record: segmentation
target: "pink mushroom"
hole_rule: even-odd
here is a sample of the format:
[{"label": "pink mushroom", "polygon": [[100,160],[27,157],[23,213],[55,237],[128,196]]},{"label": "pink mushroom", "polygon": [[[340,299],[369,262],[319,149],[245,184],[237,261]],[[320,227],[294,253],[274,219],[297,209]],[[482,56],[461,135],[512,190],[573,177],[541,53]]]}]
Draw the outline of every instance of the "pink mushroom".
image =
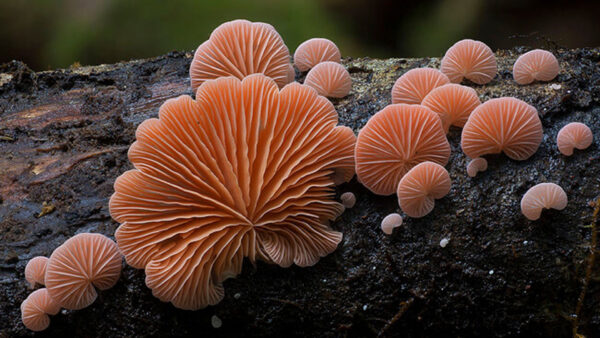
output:
[{"label": "pink mushroom", "polygon": [[41,285],[45,285],[45,280],[46,266],[48,261],[48,257],[38,256],[30,260],[27,264],[25,270],[25,278],[29,283],[32,290],[36,283]]},{"label": "pink mushroom", "polygon": [[33,331],[43,331],[50,325],[50,319],[48,314],[55,315],[59,312],[60,307],[49,295],[46,288],[41,288],[30,294],[21,305],[21,316],[23,324],[29,329]]},{"label": "pink mushroom", "polygon": [[330,61],[340,63],[341,59],[341,54],[337,46],[330,40],[323,38],[312,38],[299,45],[294,54],[294,62],[297,68],[302,72],[309,70],[321,62]]},{"label": "pink mushroom", "polygon": [[517,83],[523,85],[531,83],[536,80],[541,81],[550,81],[556,77],[560,69],[558,61],[552,53],[548,51],[539,49],[535,49],[520,56],[516,61],[513,67],[513,77]]},{"label": "pink mushroom", "polygon": [[341,98],[346,96],[350,92],[352,85],[352,81],[350,75],[343,65],[337,63],[328,61],[320,63],[309,71],[306,77],[304,84],[315,89],[319,95],[336,98]]},{"label": "pink mushroom", "polygon": [[432,90],[424,99],[421,104],[429,108],[440,116],[444,129],[447,133],[451,125],[462,128],[467,121],[472,111],[481,104],[478,96],[475,90],[469,87],[456,84],[446,84]]},{"label": "pink mushroom", "polygon": [[530,220],[536,220],[540,218],[542,210],[551,208],[561,210],[566,207],[568,200],[566,193],[559,185],[552,183],[541,183],[529,189],[522,198],[521,203],[521,210],[524,216]]},{"label": "pink mushroom", "polygon": [[392,89],[392,103],[395,104],[403,103],[408,104],[421,104],[422,100],[435,88],[450,83],[450,81],[447,76],[435,69],[431,68],[417,68],[410,70],[397,79]]},{"label": "pink mushroom", "polygon": [[569,156],[573,154],[574,147],[580,150],[588,148],[593,142],[593,136],[592,132],[588,126],[582,123],[576,122],[572,122],[561,128],[557,136],[557,145],[560,152],[564,155]]},{"label": "pink mushroom", "polygon": [[441,72],[448,76],[451,82],[456,83],[460,83],[465,78],[477,84],[485,84],[491,81],[495,76],[497,72],[497,65],[494,53],[487,45],[480,41],[467,39],[459,41],[449,48],[441,62]]},{"label": "pink mushroom", "polygon": [[446,169],[442,166],[433,162],[423,162],[414,167],[400,180],[397,191],[398,201],[401,208],[409,217],[419,218],[425,216],[433,210],[435,203],[435,199],[440,199],[449,193],[451,186],[451,179]]},{"label": "pink mushroom", "polygon": [[467,173],[469,177],[474,177],[476,176],[478,172],[482,172],[487,170],[488,166],[487,160],[486,159],[481,157],[476,157],[478,158],[473,159],[468,163],[467,168]]},{"label": "pink mushroom", "polygon": [[381,228],[383,232],[387,235],[391,235],[393,231],[393,229],[402,225],[403,221],[403,220],[402,216],[396,213],[393,213],[388,215],[382,220],[381,224]]}]

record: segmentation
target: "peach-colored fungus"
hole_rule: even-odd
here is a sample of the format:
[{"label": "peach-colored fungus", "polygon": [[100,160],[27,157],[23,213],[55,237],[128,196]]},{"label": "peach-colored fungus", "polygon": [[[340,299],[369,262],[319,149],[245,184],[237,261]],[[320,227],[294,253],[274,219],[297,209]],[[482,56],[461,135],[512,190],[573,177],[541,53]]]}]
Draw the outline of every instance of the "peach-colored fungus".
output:
[{"label": "peach-colored fungus", "polygon": [[421,104],[422,100],[435,88],[450,83],[450,81],[446,75],[435,69],[431,68],[417,68],[410,70],[397,79],[392,89],[392,103],[395,104],[401,103],[412,104]]},{"label": "peach-colored fungus", "polygon": [[398,227],[402,225],[403,221],[403,220],[402,216],[397,213],[393,213],[388,215],[382,220],[381,224],[381,228],[383,232],[387,235],[391,235],[393,231],[393,229]]},{"label": "peach-colored fungus", "polygon": [[465,78],[477,84],[485,84],[491,81],[495,76],[497,72],[497,65],[495,56],[492,50],[483,42],[469,39],[465,39],[457,42],[451,47],[447,51],[441,62],[441,72],[448,76],[451,82],[456,83],[460,83]]},{"label": "peach-colored fungus", "polygon": [[467,166],[466,170],[469,177],[474,177],[476,176],[478,172],[482,172],[487,170],[488,166],[487,160],[486,159],[481,157],[479,157],[472,159],[467,165]]},{"label": "peach-colored fungus", "polygon": [[115,242],[102,234],[92,233],[80,233],[69,239],[54,251],[49,259],[45,278],[46,286],[51,297],[62,307],[72,310],[82,309],[92,304],[98,296],[94,286],[101,290],[109,289],[117,283],[121,272],[122,258]]},{"label": "peach-colored fungus", "polygon": [[60,307],[49,295],[46,288],[41,288],[30,294],[23,302],[20,307],[22,321],[26,328],[33,331],[43,331],[50,325],[50,319],[48,314],[55,315],[60,311]]},{"label": "peach-colored fungus", "polygon": [[592,132],[588,126],[582,123],[576,122],[572,122],[561,128],[557,136],[557,145],[560,152],[564,155],[569,156],[573,154],[574,147],[580,150],[588,148],[593,142],[593,136]]},{"label": "peach-colored fungus", "polygon": [[340,197],[340,199],[345,208],[348,209],[352,208],[355,204],[356,203],[356,199],[355,195],[351,192],[344,192]]},{"label": "peach-colored fungus", "polygon": [[400,181],[397,189],[398,201],[401,208],[409,217],[419,218],[425,216],[433,210],[435,203],[435,199],[440,199],[449,193],[451,186],[451,179],[446,169],[442,166],[436,163],[427,161],[419,164],[412,168]]},{"label": "peach-colored fungus", "polygon": [[289,73],[289,51],[281,37],[271,25],[259,22],[254,23],[246,20],[235,20],[221,24],[211,33],[210,38],[199,46],[196,51],[190,67],[191,86],[194,91],[206,80],[229,76],[234,76],[241,79],[251,74],[260,73],[272,78],[280,88],[290,82]]},{"label": "peach-colored fungus", "polygon": [[37,256],[30,260],[27,264],[25,270],[25,277],[27,281],[32,289],[35,287],[36,283],[41,285],[45,285],[44,279],[46,271],[46,267],[48,259],[47,257]]},{"label": "peach-colored fungus", "polygon": [[116,233],[117,242],[127,261],[132,267],[146,269],[146,283],[156,297],[183,309],[198,309],[218,303],[224,296],[223,281],[240,274],[245,256],[252,262],[260,260],[286,267],[294,263],[301,267],[314,265],[319,259],[335,250],[342,237],[341,233],[330,229],[329,222],[337,218],[345,208],[334,200],[334,176],[339,173],[348,180],[352,177],[354,167],[353,150],[357,138],[349,127],[337,126],[338,116],[333,104],[308,86],[292,83],[279,91],[274,81],[258,73],[241,80],[231,77],[208,81],[199,87],[195,102],[189,95],[167,100],[159,110],[159,118],[146,120],[138,128],[128,155],[135,168],[124,173],[115,181],[115,191],[109,203],[111,216],[121,224]]},{"label": "peach-colored fungus", "polygon": [[345,97],[350,92],[352,85],[352,81],[350,75],[344,66],[343,66],[338,63],[328,61],[320,63],[309,71],[304,82],[304,84],[314,88],[319,94],[327,97],[340,98]]},{"label": "peach-colored fungus", "polygon": [[288,78],[287,82],[289,83],[294,82],[296,76],[294,67],[291,63],[289,64],[288,65]]},{"label": "peach-colored fungus", "polygon": [[524,216],[530,220],[536,220],[540,218],[542,210],[551,208],[561,210],[566,207],[568,200],[566,193],[559,185],[552,183],[540,183],[527,191],[522,198],[521,203],[521,210]]},{"label": "peach-colored fungus", "polygon": [[513,79],[519,84],[524,85],[529,84],[536,80],[541,81],[550,81],[558,75],[560,69],[558,61],[552,53],[548,51],[539,49],[535,49],[520,56],[516,61],[513,67]]},{"label": "peach-colored fungus", "polygon": [[297,68],[302,72],[309,70],[321,62],[330,61],[340,63],[341,59],[341,54],[337,46],[330,40],[323,38],[312,38],[300,44],[294,54],[294,62]]},{"label": "peach-colored fungus", "polygon": [[374,193],[380,195],[389,195],[395,193],[399,181],[410,169],[419,163],[426,161],[431,161],[444,165],[448,162],[450,154],[450,146],[447,140],[439,116],[424,106],[404,104],[394,104],[386,107],[371,118],[360,132],[358,137],[355,151],[356,173],[359,180],[362,184]]},{"label": "peach-colored fungus", "polygon": [[536,109],[523,101],[510,97],[504,97],[489,100],[476,108],[471,114],[462,131],[461,146],[465,154],[473,159],[486,154],[495,154],[503,152],[513,160],[525,160],[536,152],[541,142],[543,136],[542,125]]},{"label": "peach-colored fungus", "polygon": [[467,121],[472,111],[481,104],[478,96],[475,90],[469,87],[456,84],[446,84],[432,90],[424,99],[421,104],[429,108],[440,116],[446,133],[451,125],[462,128]]}]

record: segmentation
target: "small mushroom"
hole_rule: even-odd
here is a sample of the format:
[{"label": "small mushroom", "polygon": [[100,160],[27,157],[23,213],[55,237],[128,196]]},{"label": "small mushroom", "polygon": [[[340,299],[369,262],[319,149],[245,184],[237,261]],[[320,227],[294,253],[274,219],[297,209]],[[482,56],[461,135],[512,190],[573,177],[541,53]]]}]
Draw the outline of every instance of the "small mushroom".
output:
[{"label": "small mushroom", "polygon": [[482,104],[475,90],[469,87],[456,84],[447,84],[433,89],[423,100],[421,104],[427,107],[440,116],[444,129],[447,133],[451,125],[462,128],[464,126],[473,110]]},{"label": "small mushroom", "polygon": [[60,307],[50,296],[46,288],[41,288],[30,294],[23,302],[20,307],[21,311],[21,318],[23,323],[29,330],[36,331],[43,331],[50,325],[50,319],[48,314],[55,315],[60,311]]},{"label": "small mushroom", "polygon": [[294,54],[294,62],[297,68],[302,72],[304,72],[312,68],[318,64],[326,61],[330,61],[340,63],[341,59],[341,54],[337,46],[330,40],[323,38],[312,38],[300,44]]},{"label": "small mushroom", "polygon": [[381,228],[383,232],[387,235],[391,235],[393,231],[393,229],[402,225],[403,221],[403,220],[402,216],[397,213],[393,213],[388,215],[382,220],[381,224]]},{"label": "small mushroom", "polygon": [[397,79],[392,89],[392,103],[395,104],[403,103],[408,104],[420,104],[423,100],[433,89],[450,83],[448,77],[436,69],[430,68],[418,68],[410,70]]},{"label": "small mushroom", "polygon": [[355,204],[356,203],[356,199],[355,195],[351,192],[344,192],[340,197],[340,199],[345,208],[348,209],[352,208]]},{"label": "small mushroom", "polygon": [[520,56],[516,61],[513,67],[513,79],[519,84],[524,85],[532,83],[534,81],[551,81],[556,77],[560,69],[558,61],[552,53],[548,51],[539,49],[535,49]]},{"label": "small mushroom", "polygon": [[304,84],[315,89],[319,95],[336,98],[341,98],[348,95],[352,86],[352,81],[350,75],[344,66],[335,62],[327,61],[318,64],[308,72]]},{"label": "small mushroom", "polygon": [[448,76],[452,83],[460,83],[465,78],[479,85],[485,84],[491,81],[495,76],[497,72],[497,64],[495,56],[492,50],[484,42],[469,39],[465,39],[455,43],[453,46],[448,49],[441,61],[441,72]]},{"label": "small mushroom", "polygon": [[577,122],[572,122],[561,128],[558,133],[556,142],[559,150],[564,156],[571,156],[575,148],[582,150],[587,148],[593,143],[593,135],[591,129],[585,124]]},{"label": "small mushroom", "polygon": [[435,199],[440,199],[449,193],[451,186],[451,180],[447,170],[442,166],[436,163],[427,161],[419,164],[412,168],[400,181],[397,189],[398,201],[401,208],[409,217],[419,218],[425,216],[433,210],[435,203]]},{"label": "small mushroom", "polygon": [[477,157],[477,158],[471,160],[467,165],[467,166],[466,170],[469,177],[474,177],[476,176],[478,172],[482,172],[487,170],[488,166],[487,160],[486,159],[481,157]]},{"label": "small mushroom", "polygon": [[35,287],[36,283],[41,285],[45,285],[45,276],[48,257],[38,256],[30,260],[27,264],[25,270],[25,279],[29,282],[31,290]]},{"label": "small mushroom", "polygon": [[559,185],[552,183],[541,183],[529,189],[522,198],[521,203],[521,210],[524,216],[530,220],[534,221],[540,218],[542,210],[551,208],[561,210],[566,207],[568,200],[566,193]]}]

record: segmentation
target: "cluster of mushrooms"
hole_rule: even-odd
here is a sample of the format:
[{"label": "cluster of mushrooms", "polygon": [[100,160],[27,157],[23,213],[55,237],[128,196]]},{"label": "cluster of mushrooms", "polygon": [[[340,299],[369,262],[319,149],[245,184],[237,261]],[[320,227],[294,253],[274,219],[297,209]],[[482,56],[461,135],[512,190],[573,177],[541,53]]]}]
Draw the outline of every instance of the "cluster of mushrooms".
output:
[{"label": "cluster of mushrooms", "polygon": [[[181,309],[195,310],[218,303],[224,296],[223,281],[240,274],[244,258],[283,266],[310,266],[336,249],[343,235],[329,226],[345,209],[353,207],[357,200],[350,191],[340,195],[341,203],[335,201],[335,186],[350,181],[356,172],[359,181],[374,193],[382,195],[397,193],[401,210],[410,217],[423,217],[433,209],[435,200],[449,193],[451,182],[445,166],[451,153],[446,133],[451,126],[463,127],[461,147],[472,160],[466,170],[471,177],[488,167],[483,155],[503,152],[512,159],[523,160],[531,156],[541,143],[542,127],[535,108],[515,98],[492,99],[482,104],[474,89],[457,84],[465,78],[480,85],[488,82],[498,73],[494,53],[480,41],[462,40],[450,48],[442,61],[441,71],[429,67],[407,71],[393,86],[391,104],[373,116],[356,137],[350,128],[338,125],[338,115],[332,103],[324,97],[344,97],[351,91],[351,76],[340,63],[341,54],[333,42],[319,38],[306,41],[297,48],[293,62],[300,72],[309,71],[303,84],[295,82],[296,74],[288,48],[272,25],[237,19],[220,25],[196,51],[190,67],[190,78],[195,98],[185,95],[164,102],[157,117],[141,123],[127,155],[135,168],[117,177],[109,204],[111,216],[120,224],[115,234],[116,244],[100,234],[78,234],[56,250],[49,259],[34,258],[26,268],[27,280],[47,286],[36,291],[22,304],[23,322],[33,331],[48,327],[48,316],[62,308],[79,309],[92,303],[97,295],[94,286],[103,290],[115,284],[121,271],[121,253],[132,267],[146,270],[146,283],[156,297]],[[520,57],[513,68],[517,83],[552,80],[559,71],[557,59],[548,52],[535,50]],[[526,217],[536,219],[543,208],[565,208],[567,195],[556,184],[546,183],[529,189],[521,206]],[[583,149],[591,143],[591,131],[582,124],[569,124],[558,135],[559,150],[568,155],[574,148]],[[403,221],[399,213],[384,217],[382,230],[388,234]]]}]

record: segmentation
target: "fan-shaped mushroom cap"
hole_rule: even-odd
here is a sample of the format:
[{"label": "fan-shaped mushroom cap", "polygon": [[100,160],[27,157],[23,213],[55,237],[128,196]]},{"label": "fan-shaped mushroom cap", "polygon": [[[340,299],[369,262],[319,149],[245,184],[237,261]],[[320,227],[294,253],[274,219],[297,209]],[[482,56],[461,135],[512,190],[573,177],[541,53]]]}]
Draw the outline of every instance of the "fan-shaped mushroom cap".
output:
[{"label": "fan-shaped mushroom cap", "polygon": [[561,128],[557,136],[557,145],[560,152],[564,155],[569,156],[573,154],[574,147],[580,150],[588,148],[593,142],[593,136],[592,132],[588,126],[582,123],[576,122],[572,122]]},{"label": "fan-shaped mushroom cap", "polygon": [[391,235],[393,231],[393,229],[402,225],[403,221],[403,220],[402,216],[396,213],[393,213],[388,215],[382,220],[381,224],[381,228],[383,232],[387,235]]},{"label": "fan-shaped mushroom cap", "polygon": [[435,203],[435,199],[439,199],[447,195],[451,187],[451,179],[446,169],[439,164],[427,161],[419,164],[414,167],[401,179],[397,189],[398,201],[401,208],[408,216],[416,218],[423,217],[433,210]]},{"label": "fan-shaped mushroom cap", "polygon": [[41,288],[30,294],[23,302],[20,307],[21,311],[21,316],[23,324],[30,330],[35,331],[43,331],[50,325],[50,319],[48,314],[55,315],[60,311],[60,307],[49,295],[46,288]]},{"label": "fan-shaped mushroom cap", "polygon": [[30,283],[30,288],[34,288],[36,283],[43,285],[45,284],[44,280],[48,258],[41,256],[37,256],[30,260],[27,264],[25,270],[25,279]]},{"label": "fan-shaped mushroom cap", "polygon": [[321,95],[328,97],[341,98],[346,96],[350,92],[352,85],[352,81],[350,75],[344,66],[343,66],[338,63],[328,61],[320,63],[309,71],[304,82],[304,84],[313,88]]},{"label": "fan-shaped mushroom cap", "polygon": [[84,308],[92,304],[98,296],[94,286],[101,290],[109,289],[117,283],[121,272],[122,258],[115,242],[102,234],[90,233],[80,233],[69,239],[53,252],[48,262],[45,279],[47,288],[50,295],[60,306],[67,309],[76,310]]},{"label": "fan-shaped mushroom cap", "polygon": [[300,266],[310,266],[335,249],[343,236],[327,225],[343,211],[343,206],[333,200],[334,176],[352,178],[354,166],[353,151],[356,139],[351,129],[337,125],[338,116],[334,106],[310,87],[295,82],[279,90],[272,80],[257,73],[241,81],[232,77],[205,82],[197,91],[196,102],[186,95],[166,101],[160,109],[158,119],[149,119],[139,126],[136,133],[137,140],[129,149],[129,158],[135,167],[118,178],[109,206],[112,217],[121,224],[116,233],[117,242],[128,263],[137,268],[145,268],[146,283],[156,297],[183,309],[199,309],[219,302],[225,293],[221,282],[240,273],[244,256],[253,262],[259,259],[285,267],[294,263]]},{"label": "fan-shaped mushroom cap", "polygon": [[558,75],[560,69],[558,61],[552,53],[548,51],[539,49],[535,49],[520,56],[516,61],[513,67],[513,77],[517,83],[523,85],[531,83],[536,80],[541,81],[550,81]]},{"label": "fan-shaped mushroom cap", "polygon": [[196,51],[190,67],[191,88],[195,91],[204,81],[221,77],[234,76],[240,79],[255,73],[261,73],[272,78],[281,88],[289,82],[289,51],[281,37],[271,25],[260,22],[252,22],[245,20],[234,20],[222,24],[211,33],[210,38],[199,46]]},{"label": "fan-shaped mushroom cap", "polygon": [[448,132],[450,125],[462,128],[467,121],[472,111],[481,103],[475,90],[469,87],[456,84],[446,84],[432,90],[424,99],[421,104],[427,107],[440,116],[445,131]]},{"label": "fan-shaped mushroom cap", "polygon": [[465,39],[457,42],[451,47],[447,51],[441,62],[441,72],[448,76],[451,82],[456,83],[461,83],[464,77],[477,84],[485,84],[491,81],[495,76],[497,72],[497,65],[494,53],[487,45],[480,41]]},{"label": "fan-shaped mushroom cap", "polygon": [[482,172],[487,170],[488,166],[487,160],[485,158],[479,157],[478,158],[472,159],[468,164],[466,169],[468,176],[472,177],[476,176],[478,172]]},{"label": "fan-shaped mushroom cap", "polygon": [[540,183],[527,191],[522,198],[521,203],[521,210],[524,216],[530,220],[536,220],[540,218],[542,209],[549,209],[551,208],[561,210],[566,207],[568,200],[566,193],[559,185],[552,183]]},{"label": "fan-shaped mushroom cap", "polygon": [[487,154],[494,154],[503,152],[513,160],[525,160],[536,152],[541,142],[543,135],[542,125],[536,109],[528,104],[518,99],[510,97],[504,97],[489,100],[476,108],[471,114],[462,131],[461,146],[467,156],[474,158]]},{"label": "fan-shaped mushroom cap", "polygon": [[356,170],[357,177],[362,184],[374,193],[380,195],[389,195],[394,193],[401,178],[414,166],[425,161],[431,161],[444,165],[448,162],[450,154],[450,146],[443,131],[442,124],[438,116],[426,107],[418,105],[394,104],[386,107],[369,119],[366,125],[359,133],[355,150]]},{"label": "fan-shaped mushroom cap", "polygon": [[310,69],[321,62],[330,61],[340,63],[341,59],[341,54],[337,46],[330,40],[323,38],[312,38],[300,44],[294,54],[294,62],[297,68],[302,72],[306,71]]},{"label": "fan-shaped mushroom cap", "polygon": [[431,68],[416,68],[410,70],[397,79],[392,89],[392,103],[395,104],[401,103],[412,104],[421,104],[422,100],[435,88],[450,83],[450,81],[446,75],[435,69]]},{"label": "fan-shaped mushroom cap", "polygon": [[340,196],[340,200],[341,200],[343,205],[346,209],[350,209],[351,208],[355,205],[356,201],[356,199],[355,195],[351,192],[345,192]]}]

